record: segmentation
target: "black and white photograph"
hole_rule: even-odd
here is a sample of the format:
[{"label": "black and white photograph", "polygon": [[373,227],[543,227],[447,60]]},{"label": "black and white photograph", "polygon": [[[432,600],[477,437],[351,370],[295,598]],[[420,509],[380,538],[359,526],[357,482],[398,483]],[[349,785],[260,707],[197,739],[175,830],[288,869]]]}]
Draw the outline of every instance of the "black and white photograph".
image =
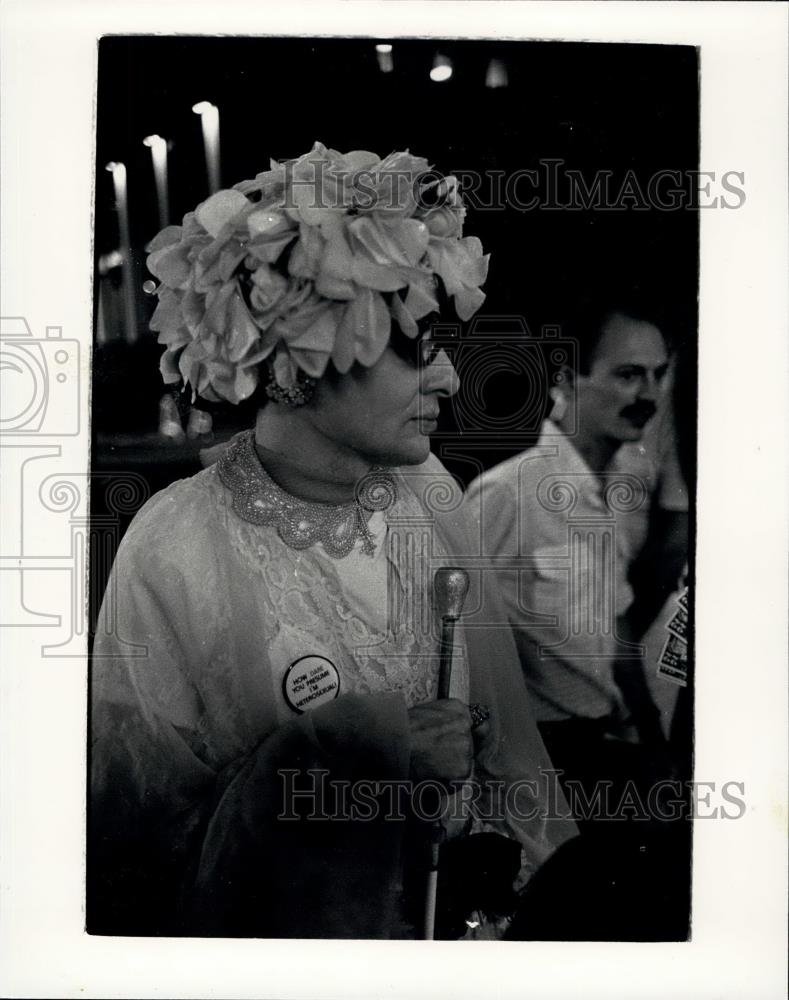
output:
[{"label": "black and white photograph", "polygon": [[[526,985],[509,971],[535,963],[534,996],[656,996],[675,988],[687,960],[690,996],[779,996],[783,872],[760,870],[786,840],[785,756],[786,712],[778,707],[785,593],[757,594],[781,578],[781,491],[749,499],[761,476],[778,476],[786,401],[773,387],[785,358],[786,291],[775,296],[787,250],[758,178],[785,175],[786,159],[722,76],[727,46],[680,29],[654,31],[505,28],[509,14],[633,13],[634,4],[391,4],[391,18],[354,5],[303,6],[298,29],[282,11],[267,26],[203,9],[193,26],[128,17],[97,31],[68,22],[92,55],[92,107],[83,106],[73,193],[82,210],[77,267],[51,208],[44,207],[53,242],[36,250],[40,277],[57,265],[85,323],[79,331],[54,301],[41,311],[4,292],[2,319],[5,634],[18,661],[37,657],[54,715],[67,719],[76,801],[56,779],[58,749],[23,735],[32,760],[3,781],[32,817],[32,775],[51,772],[36,811],[68,802],[70,922],[96,978],[64,980],[64,996],[421,996],[429,975],[441,996],[486,988],[511,996]],[[787,19],[786,5],[753,4],[753,52],[773,50],[760,32]],[[720,109],[758,137],[738,155],[706,138],[722,135]],[[703,981],[712,953],[710,926],[738,957]],[[751,921],[759,879],[774,883],[762,937]],[[774,229],[760,266],[733,233],[765,231]],[[20,965],[8,996],[43,995],[30,968]],[[382,941],[409,949],[395,987]],[[243,977],[257,956],[274,963],[270,982]],[[754,979],[747,939],[771,955]],[[497,31],[480,29],[483,8],[503,11]],[[34,703],[15,679],[5,687],[12,704]],[[76,212],[63,185],[45,201]],[[66,118],[52,167],[69,156]],[[751,328],[736,324],[762,294]],[[589,962],[588,985],[568,967]],[[17,831],[9,853],[27,859]]]},{"label": "black and white photograph", "polygon": [[[88,929],[100,933],[285,937],[684,940],[690,933],[693,561],[698,235],[698,58],[692,46],[427,40],[104,37],[99,46],[96,209],[96,345],[93,356],[92,519],[107,521],[122,482],[141,500],[107,582],[93,561],[93,589],[106,594],[95,631],[92,661]],[[742,178],[725,176],[719,196],[742,200]],[[280,104],[277,82],[290,77],[288,100]]]}]

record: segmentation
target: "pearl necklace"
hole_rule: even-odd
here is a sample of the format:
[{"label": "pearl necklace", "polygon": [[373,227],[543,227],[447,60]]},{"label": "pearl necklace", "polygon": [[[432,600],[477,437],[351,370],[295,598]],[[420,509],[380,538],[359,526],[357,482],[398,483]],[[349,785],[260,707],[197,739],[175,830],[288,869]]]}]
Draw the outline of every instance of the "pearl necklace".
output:
[{"label": "pearl necklace", "polygon": [[235,437],[217,462],[218,476],[233,495],[233,509],[238,516],[252,524],[273,526],[284,543],[297,550],[305,549],[320,541],[328,554],[335,558],[343,558],[349,554],[360,539],[364,554],[374,556],[376,543],[367,525],[374,512],[388,509],[398,499],[394,477],[383,468],[375,467],[358,483],[354,500],[343,504],[314,503],[293,497],[276,484],[261,464],[254,447],[254,431],[247,431]]}]

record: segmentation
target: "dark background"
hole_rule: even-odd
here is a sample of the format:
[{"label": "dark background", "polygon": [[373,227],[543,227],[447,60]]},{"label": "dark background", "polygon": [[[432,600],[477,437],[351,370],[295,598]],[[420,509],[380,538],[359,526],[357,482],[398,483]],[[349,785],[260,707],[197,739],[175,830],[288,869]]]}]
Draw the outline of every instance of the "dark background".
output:
[{"label": "dark background", "polygon": [[[406,40],[393,42],[394,72],[380,73],[372,39],[105,38],[100,42],[97,123],[96,249],[101,254],[117,246],[111,176],[102,169],[108,160],[122,160],[128,167],[132,243],[143,261],[143,246],[158,230],[150,152],[140,140],[154,132],[172,141],[169,159],[171,221],[177,222],[208,194],[199,118],[190,109],[197,100],[210,100],[220,108],[223,183],[226,187],[267,167],[269,158],[286,159],[307,151],[315,139],[339,150],[366,148],[383,155],[394,149],[410,149],[447,174],[455,170],[514,170],[536,167],[539,161],[554,157],[590,176],[604,168],[621,180],[631,167],[644,182],[660,169],[694,170],[698,164],[698,90],[696,49],[689,47],[584,43]],[[554,316],[562,299],[614,269],[649,276],[674,299],[682,318],[696,299],[697,223],[694,211],[519,211],[505,209],[471,214],[466,227],[493,253],[486,309]],[[484,86],[486,65],[493,56],[506,64],[510,86],[493,90]],[[451,58],[455,70],[450,81],[435,84],[427,76],[437,50]]]},{"label": "dark background", "polygon": [[[615,192],[631,169],[643,187],[658,170],[691,171],[699,167],[698,60],[695,48],[675,46],[473,40],[393,39],[393,73],[379,70],[374,39],[148,37],[105,37],[99,43],[95,228],[96,289],[104,288],[106,342],[94,350],[92,470],[110,475],[130,471],[143,477],[150,493],[200,468],[196,444],[172,445],[157,437],[158,404],[164,390],[158,371],[159,346],[147,326],[156,298],[144,292],[146,244],[159,229],[151,155],[141,140],[154,132],[169,140],[170,221],[176,223],[209,194],[200,121],[190,107],[206,99],[219,106],[222,186],[229,186],[268,167],[269,158],[286,159],[305,153],[316,139],[338,150],[370,149],[382,156],[400,148],[425,157],[442,172],[540,170],[539,162],[556,158],[591,182],[597,171],[610,170]],[[587,292],[605,284],[636,280],[662,302],[666,329],[678,350],[676,409],[680,455],[689,483],[695,480],[695,439],[698,213],[691,209],[521,210],[511,204],[488,210],[470,208],[465,232],[479,237],[492,256],[483,315],[506,336],[526,324],[535,344],[544,325],[561,325],[568,310]],[[462,419],[463,391],[445,414],[433,448],[462,480],[529,444],[544,412],[546,380],[501,368],[488,377],[476,406],[480,435]],[[122,312],[105,307],[118,300],[119,267],[99,278],[98,259],[118,247],[119,237],[111,175],[103,167],[112,160],[126,163],[139,340],[130,346],[118,325]],[[216,411],[213,418],[218,439],[254,421],[253,405]],[[499,58],[507,68],[509,86],[493,90],[484,85],[489,59]],[[454,74],[446,83],[431,82],[429,71],[437,51],[452,59]],[[105,496],[94,490],[94,513],[106,513]],[[94,605],[105,582],[94,573]],[[517,435],[507,416],[523,416]],[[510,431],[496,434],[502,418]],[[132,512],[123,511],[121,531]]]}]

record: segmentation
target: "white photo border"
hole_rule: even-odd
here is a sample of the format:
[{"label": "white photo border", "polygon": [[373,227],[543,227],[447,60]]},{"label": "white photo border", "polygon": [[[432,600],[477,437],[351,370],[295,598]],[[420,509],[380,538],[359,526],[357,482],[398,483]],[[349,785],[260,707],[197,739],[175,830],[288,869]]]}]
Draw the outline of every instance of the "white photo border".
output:
[{"label": "white photo border", "polygon": [[[447,36],[692,44],[701,48],[701,169],[745,173],[746,203],[737,211],[701,211],[697,596],[696,780],[744,782],[747,813],[740,821],[699,820],[695,823],[693,941],[681,944],[477,943],[387,943],[105,938],[85,935],[83,892],[87,673],[84,659],[43,658],[36,628],[4,628],[0,691],[0,803],[0,994],[7,996],[120,997],[425,997],[537,996],[541,999],[687,996],[768,998],[784,996],[786,923],[787,727],[786,701],[787,401],[787,59],[785,42],[789,8],[781,3],[332,2],[110,3],[72,0],[5,0],[2,11],[2,313],[25,317],[37,338],[53,325],[80,343],[79,434],[56,440],[66,470],[86,472],[88,457],[97,40],[103,34]],[[63,580],[43,580],[60,607]]]}]

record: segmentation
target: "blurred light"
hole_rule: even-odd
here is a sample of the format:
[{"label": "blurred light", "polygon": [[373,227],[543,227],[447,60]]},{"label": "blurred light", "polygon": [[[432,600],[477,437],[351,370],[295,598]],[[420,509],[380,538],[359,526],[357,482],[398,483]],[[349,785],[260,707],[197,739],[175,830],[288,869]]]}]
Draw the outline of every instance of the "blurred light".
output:
[{"label": "blurred light", "polygon": [[163,229],[169,222],[169,198],[167,174],[167,166],[168,144],[163,138],[155,134],[143,138],[143,144],[151,149],[152,160],[157,196],[157,202],[160,226]]},{"label": "blurred light", "polygon": [[508,76],[506,66],[503,62],[497,59],[491,59],[487,69],[486,80],[486,86],[490,88],[508,87]]},{"label": "blurred light", "polygon": [[156,282],[150,279],[143,282],[142,288],[145,294],[151,295],[155,293],[157,288]]},{"label": "blurred light", "polygon": [[380,71],[384,73],[389,73],[393,71],[392,44],[376,44],[377,59]]},{"label": "blurred light", "polygon": [[119,231],[120,252],[122,259],[123,278],[122,285],[122,293],[124,308],[124,324],[127,343],[135,343],[137,336],[135,294],[135,281],[132,264],[127,191],[127,171],[124,163],[117,161],[110,161],[105,167],[112,175]]},{"label": "blurred light", "polygon": [[124,260],[123,255],[120,250],[116,249],[106,254],[100,255],[98,263],[99,274],[104,275],[114,268],[122,265]]},{"label": "blurred light", "polygon": [[443,55],[437,54],[434,59],[433,66],[430,72],[430,77],[433,82],[443,82],[450,79],[453,73],[453,69],[451,61]]},{"label": "blurred light", "polygon": [[111,161],[106,165],[105,169],[111,173],[116,199],[120,208],[122,204],[125,210],[127,182],[127,174],[125,164],[119,161]]},{"label": "blurred light", "polygon": [[192,111],[201,116],[201,121],[207,168],[209,189],[210,193],[216,192],[220,186],[219,120],[219,111],[215,105],[207,101],[201,101],[192,106]]}]

